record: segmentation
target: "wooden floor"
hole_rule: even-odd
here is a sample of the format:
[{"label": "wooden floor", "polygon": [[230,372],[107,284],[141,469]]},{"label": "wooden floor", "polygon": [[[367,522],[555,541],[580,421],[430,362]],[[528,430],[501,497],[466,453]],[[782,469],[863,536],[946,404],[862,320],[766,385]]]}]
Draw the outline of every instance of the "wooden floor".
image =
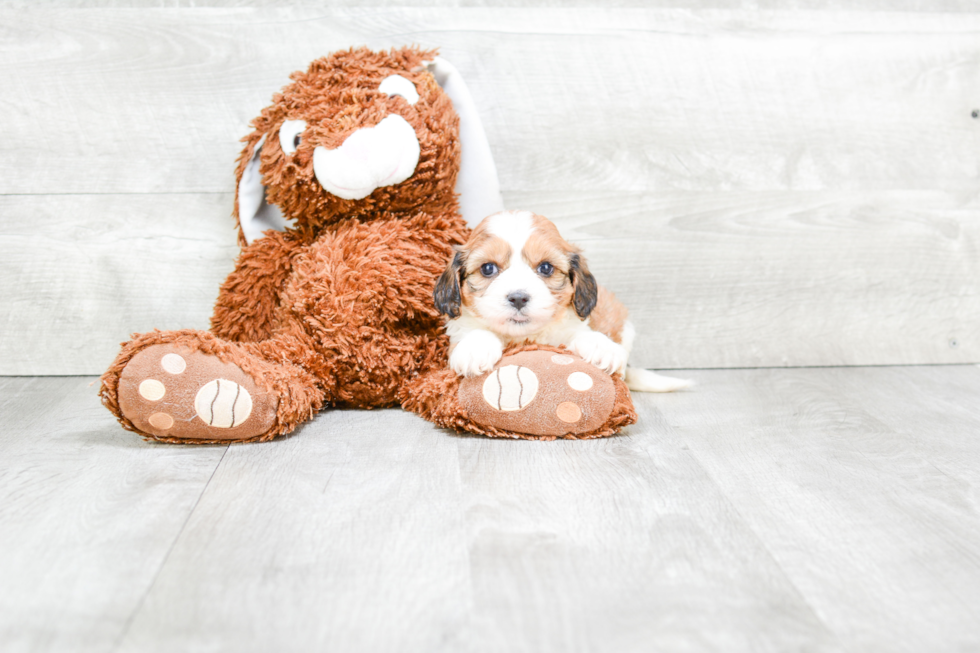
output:
[{"label": "wooden floor", "polygon": [[980,367],[966,366],[694,371],[697,390],[671,395],[637,395],[640,422],[622,436],[600,441],[539,443],[456,436],[399,410],[325,412],[290,438],[262,445],[185,447],[146,443],[121,429],[98,403],[92,378],[0,378],[0,651],[611,651],[977,651],[980,641]]}]

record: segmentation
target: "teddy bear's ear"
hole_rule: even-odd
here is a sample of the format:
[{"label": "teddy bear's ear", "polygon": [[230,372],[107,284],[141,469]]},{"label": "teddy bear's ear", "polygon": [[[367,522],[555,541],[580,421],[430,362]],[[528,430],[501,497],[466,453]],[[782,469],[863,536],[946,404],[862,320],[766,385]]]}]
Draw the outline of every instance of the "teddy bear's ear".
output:
[{"label": "teddy bear's ear", "polygon": [[236,204],[241,236],[248,245],[260,238],[266,230],[284,231],[291,221],[286,220],[278,208],[265,202],[265,190],[260,171],[261,161],[259,156],[267,135],[263,134],[257,141],[250,139],[239,163]]},{"label": "teddy bear's ear", "polygon": [[430,62],[425,62],[425,66],[449,97],[460,120],[461,161],[456,186],[459,197],[461,214],[471,227],[479,223],[484,217],[502,211],[504,207],[496,169],[490,147],[474,102],[466,85],[457,69],[444,59],[437,57]]}]

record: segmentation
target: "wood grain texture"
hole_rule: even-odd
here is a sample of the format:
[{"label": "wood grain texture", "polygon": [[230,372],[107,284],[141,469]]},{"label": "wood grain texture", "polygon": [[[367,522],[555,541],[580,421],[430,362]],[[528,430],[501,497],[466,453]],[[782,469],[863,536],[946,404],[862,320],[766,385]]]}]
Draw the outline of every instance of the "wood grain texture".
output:
[{"label": "wood grain texture", "polygon": [[231,186],[232,164],[248,122],[295,69],[332,50],[356,44],[385,47],[412,42],[439,47],[467,78],[483,118],[505,190],[590,189],[632,191],[673,189],[722,190],[975,188],[979,173],[980,123],[970,117],[977,101],[973,84],[980,62],[980,14],[845,12],[752,12],[582,9],[559,12],[543,9],[290,9],[99,9],[6,12],[0,78],[7,98],[0,113],[9,135],[0,146],[0,193],[227,192]]},{"label": "wood grain texture", "polygon": [[[980,370],[972,366],[948,368],[756,370],[699,373],[700,390],[660,399],[661,409],[693,453],[831,631],[838,634],[846,650],[970,650],[980,645],[980,594],[980,505],[975,490],[975,472],[964,474],[962,467],[977,468],[977,413],[947,409],[956,402],[949,390],[958,384],[975,392],[980,379]],[[961,458],[958,467],[949,465],[953,448]]]},{"label": "wood grain texture", "polygon": [[190,448],[153,446],[122,430],[99,402],[90,377],[0,379],[0,592],[0,649],[7,651],[109,651],[139,606],[221,458],[224,447]]},{"label": "wood grain texture", "polygon": [[156,328],[205,327],[219,285],[236,253],[230,226],[234,160],[248,123],[294,70],[329,51],[358,44],[385,47],[411,42],[440,47],[467,78],[487,129],[508,204],[537,210],[558,220],[585,247],[603,282],[625,297],[640,330],[634,364],[660,368],[980,362],[980,288],[977,247],[980,124],[975,81],[980,70],[980,14],[962,3],[907,3],[897,12],[870,0],[849,11],[816,1],[796,4],[803,10],[716,9],[712,6],[602,9],[400,7],[277,8],[265,7],[147,8],[0,5],[0,111],[5,137],[0,144],[0,269],[8,282],[0,291],[0,374],[100,374],[128,333]]},{"label": "wood grain texture", "polygon": [[236,651],[432,651],[441,649],[470,614],[472,598],[460,506],[459,469],[455,439],[410,414],[398,410],[327,412],[290,438],[266,445],[232,447],[212,481],[214,490],[203,497],[117,651],[185,651],[189,642],[204,649]]},{"label": "wood grain texture", "polygon": [[771,558],[764,543],[756,537],[656,408],[656,401],[640,403],[640,420],[625,436],[601,441],[538,443],[468,438],[460,442],[460,461],[474,599],[474,619],[470,631],[459,636],[461,650],[465,641],[477,642],[473,649],[483,651],[599,651],[622,652],[689,650],[738,651],[838,650],[837,640]]},{"label": "wood grain texture", "polygon": [[[825,10],[836,11],[842,8],[839,0],[606,0],[600,3],[595,0],[336,0],[329,4],[334,7],[361,7],[410,8],[429,7],[452,8],[520,8],[537,7],[555,9],[584,8],[666,8],[692,10],[717,9],[750,11],[765,10]],[[148,9],[272,7],[281,6],[276,0],[0,0],[0,8],[70,7],[75,8],[131,8]],[[929,13],[950,12],[974,13],[977,9],[974,0],[850,0],[847,4],[848,10],[896,12],[925,12]],[[321,0],[293,0],[289,6],[323,7]]]},{"label": "wood grain texture", "polygon": [[554,218],[566,238],[583,247],[595,276],[626,303],[638,332],[633,363],[644,367],[728,367],[967,362],[980,360],[980,207],[976,194],[939,192],[801,192],[742,193],[576,194],[510,193],[506,198],[512,206],[522,206]]},{"label": "wood grain texture", "polygon": [[97,403],[89,378],[4,378],[0,389],[0,649],[7,651],[501,651],[630,653],[634,651],[969,651],[980,645],[980,499],[978,495],[980,367],[941,367],[691,370],[697,389],[669,395],[636,395],[641,420],[621,436],[601,441],[537,443],[454,436],[399,410],[325,412],[290,438],[258,445],[195,448],[148,444],[123,431]]},{"label": "wood grain texture", "polygon": [[0,322],[3,334],[0,343],[0,374],[101,374],[118,352],[119,344],[133,333],[155,329],[207,328],[213,304],[222,280],[232,269],[238,249],[231,211],[232,194],[111,195],[1,196],[0,273],[5,281],[0,287]]},{"label": "wood grain texture", "polygon": [[[954,367],[890,368],[878,370],[855,370],[853,374],[838,374],[834,378],[846,394],[883,423],[910,439],[908,449],[922,452],[935,467],[949,477],[947,487],[957,490],[948,497],[948,504],[980,504],[977,489],[980,485],[980,467],[973,463],[980,457],[980,441],[974,428],[980,412],[975,393],[976,367]],[[894,397],[903,397],[903,401],[897,403]]]},{"label": "wood grain texture", "polygon": [[[811,193],[626,193],[505,193],[507,204],[531,209],[554,219],[568,239],[583,247],[596,277],[626,302],[639,333],[632,361],[637,366],[667,368],[959,362],[980,360],[980,227],[975,217],[980,207],[975,196],[943,192]],[[0,286],[0,298],[10,336],[0,340],[0,370],[7,374],[101,373],[129,333],[157,328],[206,328],[219,284],[232,267],[237,250],[228,210],[231,194],[195,195],[6,197],[0,199],[5,216],[14,217],[0,243],[9,254],[0,263],[7,284]]]},{"label": "wood grain texture", "polygon": [[[583,247],[595,275],[627,304],[639,333],[632,361],[637,366],[661,368],[960,362],[980,360],[980,229],[977,196],[948,192],[806,193],[776,193],[563,193],[505,192],[507,205],[531,209],[554,219],[567,238]],[[10,337],[0,338],[0,372],[7,374],[101,373],[130,333],[158,328],[206,328],[218,287],[238,254],[229,213],[231,194],[114,196],[0,197],[0,212],[14,218],[0,242],[7,255],[0,263],[7,284],[0,286],[0,311]]]}]

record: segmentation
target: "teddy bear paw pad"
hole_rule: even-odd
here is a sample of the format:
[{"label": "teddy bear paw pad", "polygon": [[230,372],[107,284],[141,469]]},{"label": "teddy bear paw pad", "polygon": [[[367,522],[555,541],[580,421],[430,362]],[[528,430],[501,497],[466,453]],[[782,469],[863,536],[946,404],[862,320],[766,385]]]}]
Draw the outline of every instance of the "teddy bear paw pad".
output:
[{"label": "teddy bear paw pad", "polygon": [[494,370],[482,376],[463,379],[459,388],[459,400],[472,420],[480,424],[519,434],[555,437],[584,434],[599,428],[613,412],[616,393],[612,377],[576,356],[541,350],[530,350],[503,357]]},{"label": "teddy bear paw pad", "polygon": [[198,440],[240,440],[262,435],[274,427],[278,400],[257,386],[252,378],[234,364],[224,362],[212,355],[171,345],[153,345],[136,354],[125,367],[120,377],[118,394],[121,412],[141,431],[159,437]]}]

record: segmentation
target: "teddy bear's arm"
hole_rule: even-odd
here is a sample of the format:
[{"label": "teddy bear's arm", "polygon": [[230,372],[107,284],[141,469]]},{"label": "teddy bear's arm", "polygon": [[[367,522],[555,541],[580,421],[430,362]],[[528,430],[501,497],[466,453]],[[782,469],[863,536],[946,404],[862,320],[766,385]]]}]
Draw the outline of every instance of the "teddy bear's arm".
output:
[{"label": "teddy bear's arm", "polygon": [[399,325],[398,329],[442,331],[442,322],[433,297],[434,284],[453,254],[452,246],[463,242],[466,229],[462,219],[452,212],[436,215],[421,212],[410,217],[364,222],[348,220],[307,246],[302,256],[294,257],[288,293],[282,300],[302,315],[314,318],[305,320],[306,328],[322,324],[328,333],[353,333],[365,326]]},{"label": "teddy bear's arm", "polygon": [[280,303],[280,293],[292,269],[293,257],[301,245],[283,233],[268,232],[266,236],[243,248],[234,269],[221,286],[211,321],[211,330],[217,337],[240,342],[255,342],[267,339],[272,333],[274,317]]}]

